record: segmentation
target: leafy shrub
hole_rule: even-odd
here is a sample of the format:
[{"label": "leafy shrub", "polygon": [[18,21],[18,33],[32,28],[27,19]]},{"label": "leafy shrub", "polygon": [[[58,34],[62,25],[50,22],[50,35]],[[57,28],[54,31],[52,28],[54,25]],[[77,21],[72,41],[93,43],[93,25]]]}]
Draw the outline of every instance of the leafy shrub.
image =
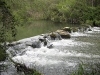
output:
[{"label": "leafy shrub", "polygon": [[7,55],[6,56],[6,52],[0,44],[0,61],[4,61],[5,60]]},{"label": "leafy shrub", "polygon": [[71,75],[100,75],[100,63],[94,63],[96,64],[91,63],[85,64],[81,63],[80,65],[79,63],[79,66],[78,70],[72,73]]},{"label": "leafy shrub", "polygon": [[99,27],[100,25],[100,20],[96,20],[96,23]]},{"label": "leafy shrub", "polygon": [[86,24],[92,25],[93,23],[93,21],[91,20],[86,20]]}]

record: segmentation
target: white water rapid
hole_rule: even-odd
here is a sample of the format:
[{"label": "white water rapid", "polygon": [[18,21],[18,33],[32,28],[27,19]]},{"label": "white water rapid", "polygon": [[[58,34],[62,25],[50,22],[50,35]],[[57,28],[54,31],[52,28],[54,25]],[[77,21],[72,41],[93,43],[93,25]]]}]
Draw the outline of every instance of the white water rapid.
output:
[{"label": "white water rapid", "polygon": [[[30,46],[29,47],[29,43],[30,44],[34,41],[36,41],[36,39],[41,36],[39,36],[28,38],[22,40],[16,41],[22,43],[11,47],[7,50],[7,52],[12,59],[16,62],[23,64],[25,64],[27,67],[35,69],[41,73],[45,75],[66,75],[71,74],[69,73],[74,71],[76,67],[81,61],[85,63],[94,62],[100,62],[100,28],[98,27],[94,27],[93,26],[92,31],[78,32],[72,32],[71,35],[71,39],[54,40],[49,40],[49,44],[52,44],[53,46],[53,48],[47,48],[47,46],[43,46],[43,44],[39,44],[42,46],[39,48],[34,48]],[[26,46],[27,43],[28,45],[28,46]]]}]

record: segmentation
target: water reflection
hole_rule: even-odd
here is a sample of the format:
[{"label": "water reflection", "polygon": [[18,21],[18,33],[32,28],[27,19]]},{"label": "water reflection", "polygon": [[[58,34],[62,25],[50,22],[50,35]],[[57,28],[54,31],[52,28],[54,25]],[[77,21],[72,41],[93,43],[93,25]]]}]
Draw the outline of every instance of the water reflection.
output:
[{"label": "water reflection", "polygon": [[64,27],[69,26],[76,26],[78,25],[74,25],[63,23],[55,23],[51,21],[47,21],[46,19],[46,21],[42,20],[38,21],[33,21],[33,23],[28,25],[24,25],[21,27],[17,27],[18,31],[17,40],[30,37],[35,36],[41,34],[50,32],[55,31]]}]

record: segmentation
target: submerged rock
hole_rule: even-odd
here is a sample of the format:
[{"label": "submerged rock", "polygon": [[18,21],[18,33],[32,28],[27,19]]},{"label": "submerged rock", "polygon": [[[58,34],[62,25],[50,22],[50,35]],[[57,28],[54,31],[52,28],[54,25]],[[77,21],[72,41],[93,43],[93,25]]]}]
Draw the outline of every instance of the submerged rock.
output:
[{"label": "submerged rock", "polygon": [[51,48],[53,48],[53,44],[50,45],[46,47],[50,49]]},{"label": "submerged rock", "polygon": [[13,43],[8,43],[7,46],[9,46],[9,47],[21,44],[21,42],[11,42]]}]

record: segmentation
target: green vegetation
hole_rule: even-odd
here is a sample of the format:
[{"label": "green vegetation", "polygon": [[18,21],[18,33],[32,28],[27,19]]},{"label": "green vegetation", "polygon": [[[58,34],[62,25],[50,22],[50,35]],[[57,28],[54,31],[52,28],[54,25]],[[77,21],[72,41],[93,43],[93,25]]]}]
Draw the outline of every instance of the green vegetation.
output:
[{"label": "green vegetation", "polygon": [[22,75],[43,75],[34,69],[29,68],[24,65],[26,64],[23,64],[15,62],[10,58],[9,58],[12,63],[13,61],[14,66],[15,65],[17,72],[21,72],[19,73],[23,72],[24,74]]},{"label": "green vegetation", "polygon": [[55,7],[50,8],[52,9],[48,11],[50,11],[50,15],[49,18],[55,22],[66,22],[75,24],[78,23],[87,23],[87,21],[90,25],[91,23],[91,21],[93,25],[93,22],[95,26],[96,24],[99,25],[100,21],[100,14],[99,16],[100,10],[100,4],[99,6],[100,1],[98,0],[88,0],[90,1],[84,0],[63,0],[63,1],[55,5],[53,6]]},{"label": "green vegetation", "polygon": [[9,8],[5,2],[1,0],[0,1],[0,15],[1,13],[0,18],[0,42],[5,42],[7,40],[8,34],[11,34],[12,37],[15,37],[16,35],[16,31],[15,24],[16,26],[15,18],[12,14]]},{"label": "green vegetation", "polygon": [[10,6],[11,10],[12,10],[13,14],[18,22],[20,23],[19,26],[20,24],[23,25],[28,24],[32,22],[34,20],[47,19],[48,12],[47,14],[49,6],[53,5],[51,4],[56,4],[61,0],[22,0],[18,1],[14,0],[5,0],[8,6]]},{"label": "green vegetation", "polygon": [[80,63],[79,66],[78,70],[72,73],[71,75],[100,75],[100,63],[94,63],[96,64],[91,63],[93,64],[90,63],[86,64]]},{"label": "green vegetation", "polygon": [[[16,34],[16,30],[15,25],[16,24],[15,19],[10,10],[5,1],[1,0],[0,1],[0,61],[4,60],[6,57],[6,50],[5,52],[6,48],[6,41],[9,35],[7,34],[10,34],[10,36],[15,38]],[[4,44],[2,47],[1,43]]]},{"label": "green vegetation", "polygon": [[20,23],[17,25],[22,25],[29,24],[34,20],[41,20],[39,19],[51,20],[55,22],[59,22],[63,23],[64,22],[76,24],[77,22],[77,24],[82,23],[82,24],[85,23],[89,24],[100,25],[100,14],[99,16],[100,10],[100,0],[23,0],[19,1],[13,0],[3,0],[6,1],[7,5],[10,6],[11,12],[12,10],[14,17],[15,15],[15,19]]},{"label": "green vegetation", "polygon": [[0,61],[4,61],[5,60],[7,55],[3,47],[0,45]]},{"label": "green vegetation", "polygon": [[[41,31],[40,29],[38,34],[35,30],[38,30],[33,27],[36,27],[37,28],[35,24],[34,23],[34,19],[35,21],[38,20],[50,20],[54,22],[66,23],[77,24],[86,24],[98,26],[100,25],[100,14],[99,16],[100,10],[100,0],[22,0],[18,1],[14,0],[2,0],[6,2],[7,6],[11,7],[10,8],[10,11],[14,17],[17,23],[17,25],[20,27],[17,27],[18,31],[17,40],[28,37],[33,36],[39,34],[43,33],[42,32],[42,29]],[[29,26],[32,25],[32,27],[34,30],[31,29],[27,31],[27,28],[31,27]],[[10,36],[7,40],[11,41],[12,38],[10,34]],[[21,28],[22,24],[25,28],[26,26],[26,29],[22,27]],[[21,32],[22,31],[26,32],[25,33]],[[22,33],[24,34],[24,36],[21,34]],[[30,33],[27,32],[31,31],[30,32]],[[23,38],[18,38],[21,37]],[[29,35],[26,35],[27,34]]]},{"label": "green vegetation", "polygon": [[[44,33],[44,31],[39,28],[47,27],[42,25],[38,26],[33,24],[33,21],[40,20],[50,20],[54,22],[63,23],[80,24],[87,24],[96,26],[100,26],[100,0],[0,0],[0,62],[1,61],[5,60],[7,55],[6,54],[6,50],[5,52],[6,46],[6,41],[11,41],[16,39],[17,38],[17,40],[27,37],[33,36],[35,35]],[[79,68],[78,72],[73,73],[73,75],[99,75],[100,67],[98,68],[96,65],[97,69],[93,68],[93,70],[88,72],[83,68],[83,65],[80,65]],[[56,29],[53,29],[53,28],[57,28],[59,26],[52,26],[51,24],[52,27],[53,32]],[[36,71],[35,70],[33,75],[38,75],[40,74]],[[48,28],[44,28],[45,30],[45,32],[49,32],[49,26]],[[5,43],[3,47],[1,44]],[[30,75],[32,75],[31,73]],[[60,29],[60,26],[59,27]],[[17,33],[17,36],[16,35]]]}]

